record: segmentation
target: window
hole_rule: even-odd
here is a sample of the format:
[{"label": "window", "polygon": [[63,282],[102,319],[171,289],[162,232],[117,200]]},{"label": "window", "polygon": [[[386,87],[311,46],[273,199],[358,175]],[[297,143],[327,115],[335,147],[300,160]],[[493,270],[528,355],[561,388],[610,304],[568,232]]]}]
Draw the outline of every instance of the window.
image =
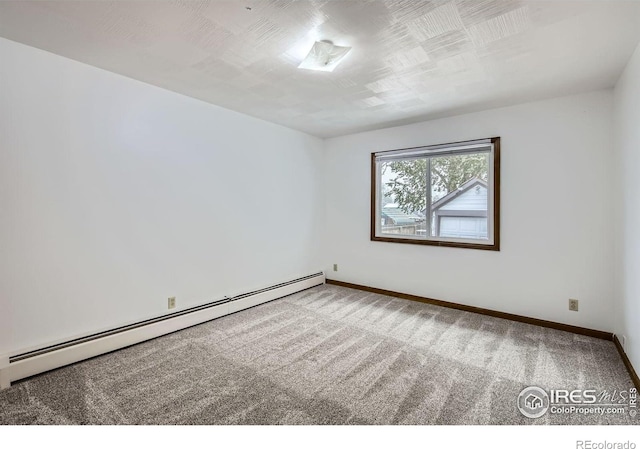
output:
[{"label": "window", "polygon": [[371,240],[379,241],[457,247],[492,250],[499,250],[499,159],[500,137],[486,139],[372,153],[372,175]]}]

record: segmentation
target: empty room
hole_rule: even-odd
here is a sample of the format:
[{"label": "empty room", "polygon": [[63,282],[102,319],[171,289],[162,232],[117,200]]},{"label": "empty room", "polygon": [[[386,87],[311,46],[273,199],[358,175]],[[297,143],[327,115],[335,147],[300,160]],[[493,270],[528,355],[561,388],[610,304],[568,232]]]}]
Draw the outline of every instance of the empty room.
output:
[{"label": "empty room", "polygon": [[343,1],[248,0],[244,1],[0,1],[0,424],[7,428],[17,425],[397,425],[439,426],[626,425],[624,432],[636,432],[640,358],[640,183],[640,1],[403,0]]}]

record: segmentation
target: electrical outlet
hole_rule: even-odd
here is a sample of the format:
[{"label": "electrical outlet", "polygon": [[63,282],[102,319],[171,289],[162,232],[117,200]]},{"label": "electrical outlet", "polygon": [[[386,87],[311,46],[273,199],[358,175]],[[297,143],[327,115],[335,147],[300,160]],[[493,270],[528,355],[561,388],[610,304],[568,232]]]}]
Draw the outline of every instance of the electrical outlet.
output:
[{"label": "electrical outlet", "polygon": [[336,271],[337,273],[338,269],[338,264],[333,264],[333,271]]},{"label": "electrical outlet", "polygon": [[168,309],[172,309],[176,307],[176,298],[174,297],[169,297],[168,300]]},{"label": "electrical outlet", "polygon": [[622,335],[621,344],[623,349],[625,349],[626,345],[626,336],[624,335]]},{"label": "electrical outlet", "polygon": [[569,301],[569,310],[572,311],[579,311],[579,300],[570,298]]}]

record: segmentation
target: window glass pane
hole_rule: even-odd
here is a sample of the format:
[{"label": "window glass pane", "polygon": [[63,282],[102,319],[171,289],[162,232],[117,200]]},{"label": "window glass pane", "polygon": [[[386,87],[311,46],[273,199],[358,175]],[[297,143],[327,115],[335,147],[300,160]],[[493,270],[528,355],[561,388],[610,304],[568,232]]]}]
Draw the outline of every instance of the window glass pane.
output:
[{"label": "window glass pane", "polygon": [[372,153],[375,206],[372,210],[371,240],[479,249],[500,251],[499,234],[499,203],[494,205],[494,199],[499,197],[500,137],[495,138],[386,151]]},{"label": "window glass pane", "polygon": [[427,199],[427,159],[422,159],[381,162],[381,178],[379,195],[380,201],[380,228],[381,234],[400,234],[406,236],[426,237],[425,215]]},{"label": "window glass pane", "polygon": [[435,157],[431,159],[431,187],[432,201],[431,208],[432,236],[467,239],[487,239],[488,218],[488,192],[489,154],[485,153]]}]

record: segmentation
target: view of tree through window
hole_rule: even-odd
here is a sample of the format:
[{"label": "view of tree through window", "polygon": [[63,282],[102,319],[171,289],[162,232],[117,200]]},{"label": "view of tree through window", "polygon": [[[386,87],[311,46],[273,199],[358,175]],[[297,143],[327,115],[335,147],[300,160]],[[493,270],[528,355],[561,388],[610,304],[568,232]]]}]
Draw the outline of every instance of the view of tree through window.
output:
[{"label": "view of tree through window", "polygon": [[430,240],[492,244],[494,239],[489,233],[493,227],[491,212],[493,207],[491,194],[493,189],[492,161],[496,156],[495,139],[470,142],[460,144],[376,153],[374,159],[377,180],[375,189],[377,200],[374,237],[405,239],[418,240]]}]

